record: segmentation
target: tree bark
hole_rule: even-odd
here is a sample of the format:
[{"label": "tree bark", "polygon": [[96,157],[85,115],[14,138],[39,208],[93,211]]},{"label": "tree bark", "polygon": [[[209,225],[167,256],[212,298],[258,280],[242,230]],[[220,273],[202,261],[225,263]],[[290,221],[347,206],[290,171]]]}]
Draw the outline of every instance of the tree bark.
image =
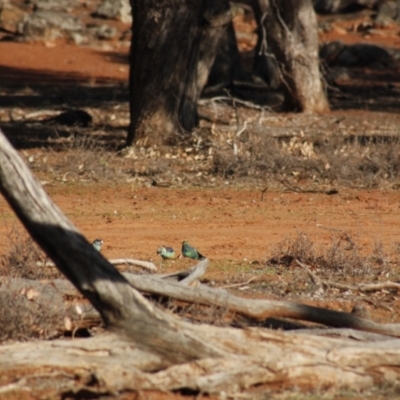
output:
[{"label": "tree bark", "polygon": [[285,109],[293,111],[314,112],[323,112],[329,110],[329,104],[322,83],[319,67],[317,21],[311,0],[253,0],[257,3],[254,6],[258,20],[263,22],[263,28],[266,35],[266,42],[274,55],[279,66],[285,93]]},{"label": "tree bark", "polygon": [[130,74],[130,105],[131,121],[127,138],[127,146],[136,142],[141,145],[168,143],[175,132],[190,131],[197,125],[197,101],[205,84],[216,53],[219,42],[227,24],[231,19],[229,5],[226,0],[213,1],[209,0],[196,1],[192,0],[131,0],[133,20],[133,37],[131,47]]}]

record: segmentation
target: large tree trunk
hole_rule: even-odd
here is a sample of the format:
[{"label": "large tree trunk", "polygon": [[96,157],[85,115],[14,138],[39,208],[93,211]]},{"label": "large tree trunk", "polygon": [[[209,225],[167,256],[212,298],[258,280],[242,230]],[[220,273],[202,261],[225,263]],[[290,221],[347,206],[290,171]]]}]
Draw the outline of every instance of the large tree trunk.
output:
[{"label": "large tree trunk", "polygon": [[191,131],[197,123],[197,102],[213,62],[220,39],[230,18],[229,3],[225,0],[214,1],[210,0],[195,1],[191,0],[132,0],[133,32],[130,66],[130,102],[131,122],[126,143],[131,146],[135,141],[140,144],[165,143],[170,139],[172,133],[179,131]]},{"label": "large tree trunk", "polygon": [[[268,45],[275,57],[282,77],[283,88],[285,92],[285,109],[309,112],[323,112],[329,110],[329,105],[323,87],[319,67],[317,21],[311,0],[253,0],[257,21],[263,24],[259,32],[267,37],[259,39],[259,47],[262,43],[264,48]],[[271,78],[276,86],[276,71]],[[269,60],[270,65],[273,60]]]}]

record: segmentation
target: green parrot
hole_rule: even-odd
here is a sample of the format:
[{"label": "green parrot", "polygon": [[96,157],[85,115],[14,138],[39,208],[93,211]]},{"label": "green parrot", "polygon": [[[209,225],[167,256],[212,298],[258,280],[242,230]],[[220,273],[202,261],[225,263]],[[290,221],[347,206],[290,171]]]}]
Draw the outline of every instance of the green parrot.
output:
[{"label": "green parrot", "polygon": [[162,258],[163,260],[170,259],[174,259],[175,257],[175,253],[173,249],[173,248],[167,246],[163,246],[157,249],[157,254],[159,254]]},{"label": "green parrot", "polygon": [[186,241],[183,241],[182,246],[182,254],[185,258],[186,257],[197,260],[206,258],[201,254],[193,247]]},{"label": "green parrot", "polygon": [[101,248],[103,244],[103,240],[101,239],[95,239],[92,243],[93,247],[98,251],[101,251]]}]

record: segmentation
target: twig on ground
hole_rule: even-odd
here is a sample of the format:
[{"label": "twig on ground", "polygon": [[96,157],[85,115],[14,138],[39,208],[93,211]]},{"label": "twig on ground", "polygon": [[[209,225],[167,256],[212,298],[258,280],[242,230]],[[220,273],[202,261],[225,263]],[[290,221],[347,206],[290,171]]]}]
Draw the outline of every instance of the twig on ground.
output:
[{"label": "twig on ground", "polygon": [[249,101],[245,101],[235,97],[222,96],[218,96],[210,99],[203,99],[199,101],[200,106],[201,105],[206,105],[211,102],[212,103],[218,101],[232,101],[233,98],[237,103],[238,103],[248,108],[260,110],[264,110],[270,107],[260,106]]},{"label": "twig on ground", "polygon": [[260,200],[262,203],[264,196],[264,195],[267,191],[268,190],[268,186],[266,187],[265,188],[261,190],[261,200]]},{"label": "twig on ground", "polygon": [[307,272],[307,273],[314,284],[318,286],[322,286],[323,284],[319,278],[318,279],[317,275],[312,272],[307,265],[301,262],[297,259],[295,260],[297,264],[298,265]]},{"label": "twig on ground", "polygon": [[238,287],[246,285],[250,283],[256,279],[256,277],[253,277],[248,280],[249,281],[239,283],[231,284],[218,287],[222,289],[223,289],[235,287]]}]

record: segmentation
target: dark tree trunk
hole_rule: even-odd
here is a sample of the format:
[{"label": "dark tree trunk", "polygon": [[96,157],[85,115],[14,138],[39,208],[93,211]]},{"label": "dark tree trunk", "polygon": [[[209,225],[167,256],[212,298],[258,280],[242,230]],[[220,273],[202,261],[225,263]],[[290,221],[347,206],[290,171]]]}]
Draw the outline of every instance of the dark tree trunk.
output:
[{"label": "dark tree trunk", "polygon": [[258,34],[253,70],[259,76],[270,86],[270,88],[275,90],[280,88],[283,82],[278,63],[268,43],[266,29],[264,22],[267,15],[269,3],[263,1],[253,0],[252,3],[254,13],[257,24],[257,36]]},{"label": "dark tree trunk", "polygon": [[319,67],[318,46],[317,23],[311,0],[254,0],[256,3],[254,7],[259,20],[263,19],[263,26],[268,46],[276,58],[277,63],[280,68],[285,96],[285,109],[312,112],[321,112],[329,110],[329,105],[323,87]]},{"label": "dark tree trunk", "polygon": [[209,78],[210,72],[215,64],[216,61],[221,53],[221,47],[226,41],[228,36],[232,35],[236,48],[236,52],[239,57],[239,53],[237,47],[232,23],[230,10],[228,2],[217,0],[219,1],[207,0],[207,8],[204,16],[205,22],[203,29],[200,48],[200,54],[198,66],[198,78],[197,82],[198,86],[198,95],[200,95]]},{"label": "dark tree trunk", "polygon": [[170,139],[172,133],[178,131],[191,131],[197,123],[197,101],[208,76],[221,37],[227,24],[231,20],[229,5],[226,0],[213,1],[209,0],[196,1],[192,0],[132,0],[133,32],[130,66],[130,103],[131,121],[126,144],[131,145],[135,142],[142,144],[165,143]]},{"label": "dark tree trunk", "polygon": [[250,75],[243,67],[241,58],[237,44],[234,28],[232,22],[230,22],[221,39],[216,57],[208,78],[208,85],[213,86],[222,84],[225,86],[229,86],[235,81],[251,81]]}]

